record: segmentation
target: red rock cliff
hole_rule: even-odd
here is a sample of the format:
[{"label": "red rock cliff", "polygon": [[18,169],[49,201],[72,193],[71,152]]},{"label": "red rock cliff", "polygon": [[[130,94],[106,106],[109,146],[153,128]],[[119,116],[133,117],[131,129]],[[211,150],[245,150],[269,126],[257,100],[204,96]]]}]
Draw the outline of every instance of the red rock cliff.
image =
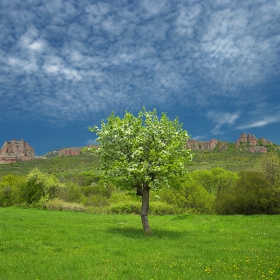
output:
[{"label": "red rock cliff", "polygon": [[264,146],[268,144],[272,144],[272,142],[267,140],[264,137],[260,138],[262,145],[260,145],[256,137],[252,134],[250,134],[242,133],[240,137],[236,140],[235,146],[237,150],[244,151],[248,151],[252,153],[265,153],[267,152],[267,148],[265,147]]},{"label": "red rock cliff", "polygon": [[13,139],[13,140],[9,141],[5,141],[4,145],[3,146],[1,150],[0,148],[0,164],[4,164],[9,163],[20,161],[26,161],[31,160],[35,158],[35,154],[34,150],[28,143],[23,140],[19,140],[19,141]]},{"label": "red rock cliff", "polygon": [[65,148],[61,150],[60,150],[58,154],[58,156],[73,156],[81,154],[81,148]]}]

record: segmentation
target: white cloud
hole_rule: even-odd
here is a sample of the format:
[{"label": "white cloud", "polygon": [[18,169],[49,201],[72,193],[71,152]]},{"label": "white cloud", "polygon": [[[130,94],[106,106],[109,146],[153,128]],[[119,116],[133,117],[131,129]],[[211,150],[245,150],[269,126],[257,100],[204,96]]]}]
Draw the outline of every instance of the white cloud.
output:
[{"label": "white cloud", "polygon": [[[12,96],[17,95],[21,97],[14,112],[15,117],[23,110],[29,118],[40,118],[48,121],[61,122],[91,118],[99,118],[101,113],[116,110],[137,110],[144,105],[152,107],[162,107],[166,110],[171,110],[176,106],[182,109],[211,111],[206,117],[215,124],[212,133],[220,133],[240,120],[240,113],[214,113],[218,112],[241,112],[249,104],[268,98],[264,94],[266,85],[272,77],[279,79],[280,68],[279,64],[280,38],[279,25],[280,11],[278,2],[244,1],[214,1],[210,3],[203,1],[154,1],[128,2],[122,1],[106,3],[100,1],[93,4],[89,1],[83,0],[74,5],[72,1],[53,1],[34,5],[21,1],[16,5],[9,3],[0,12],[0,80],[1,84],[0,95]],[[8,98],[0,106],[2,115],[11,117],[10,108],[15,101]],[[249,123],[256,126],[263,122]]]},{"label": "white cloud", "polygon": [[269,124],[276,123],[280,122],[280,117],[270,116],[266,116],[261,119],[257,120],[254,120],[246,124],[237,126],[236,128],[241,130],[251,128],[260,127],[265,126]]},{"label": "white cloud", "polygon": [[29,48],[35,51],[39,51],[43,50],[44,46],[44,43],[41,41],[38,40],[29,45]]},{"label": "white cloud", "polygon": [[212,134],[216,135],[219,134],[223,134],[223,133],[220,128],[226,125],[233,125],[238,118],[240,117],[240,113],[236,112],[237,113],[227,113],[213,112],[209,112],[206,116],[216,124],[214,128],[214,129],[211,130]]}]

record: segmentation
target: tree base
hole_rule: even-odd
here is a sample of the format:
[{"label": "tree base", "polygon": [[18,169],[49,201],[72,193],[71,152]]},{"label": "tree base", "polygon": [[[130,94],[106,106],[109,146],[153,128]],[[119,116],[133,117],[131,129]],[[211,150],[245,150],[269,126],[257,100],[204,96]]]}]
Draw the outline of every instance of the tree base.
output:
[{"label": "tree base", "polygon": [[141,219],[143,228],[146,235],[152,235],[152,231],[149,225],[148,219],[148,215],[141,215]]}]

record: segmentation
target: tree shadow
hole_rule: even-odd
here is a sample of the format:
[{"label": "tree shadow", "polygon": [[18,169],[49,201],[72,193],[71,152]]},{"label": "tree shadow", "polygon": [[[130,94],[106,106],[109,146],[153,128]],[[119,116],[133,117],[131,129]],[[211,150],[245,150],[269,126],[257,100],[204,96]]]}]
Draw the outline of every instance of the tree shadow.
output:
[{"label": "tree shadow", "polygon": [[157,239],[179,239],[183,237],[187,233],[176,230],[169,230],[158,228],[152,228],[152,235],[147,235],[142,228],[124,227],[111,227],[106,230],[106,231],[111,234],[116,234],[121,235],[125,237],[136,239],[154,238]]},{"label": "tree shadow", "polygon": [[177,215],[172,218],[172,220],[188,220],[193,218],[193,215],[187,214],[183,214],[181,215]]}]

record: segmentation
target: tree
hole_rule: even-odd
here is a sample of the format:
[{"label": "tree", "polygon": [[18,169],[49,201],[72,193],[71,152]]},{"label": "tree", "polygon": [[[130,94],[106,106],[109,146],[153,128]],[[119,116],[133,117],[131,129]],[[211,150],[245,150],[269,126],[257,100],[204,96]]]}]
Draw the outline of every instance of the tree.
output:
[{"label": "tree", "polygon": [[280,158],[277,154],[269,153],[261,156],[258,162],[257,167],[257,171],[261,172],[265,177],[268,182],[269,182],[270,186],[276,185],[274,184],[280,181]]},{"label": "tree", "polygon": [[257,167],[257,170],[262,173],[266,180],[270,190],[272,200],[270,202],[272,208],[273,208],[275,213],[279,213],[280,211],[280,156],[274,153],[268,153],[263,155],[262,155],[259,160]]},{"label": "tree", "polygon": [[44,203],[48,201],[49,199],[53,198],[56,191],[61,188],[65,188],[65,186],[61,183],[59,181],[53,174],[49,175],[42,172],[37,168],[33,168],[35,169],[31,170],[27,177],[27,183],[25,187],[21,189],[23,199],[29,204],[40,201]]},{"label": "tree", "polygon": [[0,206],[6,206],[19,205],[22,201],[20,195],[20,191],[25,185],[26,187],[26,177],[22,176],[17,176],[9,174],[10,175],[3,176],[1,180],[0,181]]},{"label": "tree", "polygon": [[236,182],[238,178],[238,174],[224,169],[220,167],[214,167],[216,168],[212,168],[209,170],[199,170],[192,172],[193,177],[197,179],[202,185],[210,194],[214,194],[215,196],[219,196],[220,193],[225,191],[231,187]]},{"label": "tree", "polygon": [[138,117],[126,111],[123,118],[118,117],[113,113],[107,118],[107,122],[101,121],[101,128],[95,127],[89,128],[90,131],[96,133],[98,137],[97,140],[101,145],[99,149],[92,149],[100,158],[100,167],[104,172],[104,178],[119,187],[130,191],[134,191],[137,195],[142,197],[141,218],[143,229],[148,234],[152,233],[148,220],[149,202],[149,194],[150,190],[158,190],[165,187],[167,188],[171,186],[173,181],[176,177],[181,176],[186,172],[185,163],[193,158],[190,151],[186,149],[186,142],[189,138],[187,132],[183,130],[182,126],[177,118],[172,122],[169,119],[164,112],[159,119],[155,109],[149,112],[144,108],[139,112]]},{"label": "tree", "polygon": [[223,193],[217,198],[216,205],[216,209],[219,214],[245,214],[249,215],[256,214],[276,214],[275,204],[274,197],[268,185],[267,181],[262,173],[254,171],[241,171],[239,174],[239,178],[236,182],[228,191]]}]

